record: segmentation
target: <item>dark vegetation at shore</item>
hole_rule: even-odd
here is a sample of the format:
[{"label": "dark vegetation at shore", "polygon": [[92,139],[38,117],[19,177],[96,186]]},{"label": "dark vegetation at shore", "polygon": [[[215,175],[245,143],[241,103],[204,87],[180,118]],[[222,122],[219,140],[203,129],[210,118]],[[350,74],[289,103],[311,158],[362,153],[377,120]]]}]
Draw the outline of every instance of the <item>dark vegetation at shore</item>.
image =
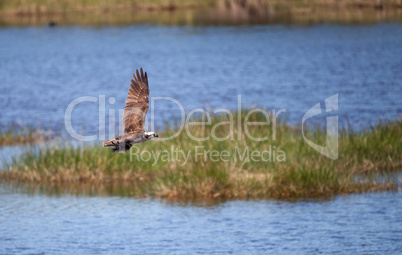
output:
[{"label": "dark vegetation at shore", "polygon": [[58,25],[112,25],[142,23],[155,23],[171,25],[236,24],[285,23],[345,22],[349,23],[358,22],[401,21],[402,9],[402,3],[398,0],[340,0],[290,0],[286,1],[276,0],[169,0],[152,0],[148,1],[134,0],[112,0],[108,1],[94,0],[61,0],[57,1],[45,0],[0,0],[0,25],[42,25],[47,24]]},{"label": "dark vegetation at shore", "polygon": [[[374,126],[357,132],[342,130],[339,134],[339,159],[332,160],[322,155],[310,147],[303,139],[299,127],[291,126],[284,122],[277,123],[275,135],[270,126],[249,126],[250,134],[255,137],[268,136],[269,140],[259,142],[249,139],[243,129],[239,131],[236,120],[231,133],[229,124],[221,124],[213,131],[213,125],[228,120],[228,116],[212,115],[212,123],[204,128],[200,126],[188,127],[194,137],[209,137],[212,132],[221,138],[231,135],[235,138],[222,141],[210,138],[204,141],[194,141],[184,130],[176,138],[161,142],[156,139],[133,147],[130,154],[111,154],[109,149],[104,148],[100,144],[77,146],[61,143],[46,146],[44,149],[27,152],[3,167],[4,171],[0,171],[0,181],[17,184],[22,183],[68,190],[79,190],[85,187],[100,187],[108,192],[140,197],[148,196],[175,199],[227,199],[325,197],[337,194],[397,189],[398,181],[396,176],[402,168],[402,119],[380,122]],[[319,144],[325,144],[326,130],[316,127],[307,131],[308,138]],[[176,128],[168,128],[159,133],[159,137],[167,137],[175,133]],[[250,121],[265,121],[265,116],[256,113],[251,115]],[[182,151],[190,157],[186,160],[184,154],[179,153],[175,156],[175,150]],[[243,112],[242,121],[246,117]],[[153,159],[159,155],[158,160]]]}]

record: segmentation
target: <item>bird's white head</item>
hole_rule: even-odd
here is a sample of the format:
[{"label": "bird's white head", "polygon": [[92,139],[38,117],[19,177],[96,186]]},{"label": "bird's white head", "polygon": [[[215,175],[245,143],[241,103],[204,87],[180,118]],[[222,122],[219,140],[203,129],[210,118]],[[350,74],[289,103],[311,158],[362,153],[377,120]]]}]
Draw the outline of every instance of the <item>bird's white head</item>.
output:
[{"label": "bird's white head", "polygon": [[158,137],[158,136],[155,132],[151,131],[152,132],[145,132],[144,135],[147,139],[152,139],[150,138]]}]

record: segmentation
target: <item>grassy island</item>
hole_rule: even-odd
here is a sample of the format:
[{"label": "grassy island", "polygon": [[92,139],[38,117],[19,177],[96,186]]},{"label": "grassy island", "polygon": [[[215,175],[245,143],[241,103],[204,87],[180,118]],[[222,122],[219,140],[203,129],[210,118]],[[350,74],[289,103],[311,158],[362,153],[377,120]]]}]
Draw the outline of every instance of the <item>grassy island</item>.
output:
[{"label": "grassy island", "polygon": [[[38,184],[56,187],[79,187],[83,185],[98,185],[118,187],[125,187],[126,194],[140,197],[147,196],[181,199],[208,198],[236,199],[257,198],[289,198],[330,196],[336,194],[396,189],[398,185],[396,175],[402,168],[402,120],[383,121],[374,126],[355,132],[351,130],[343,130],[339,132],[339,148],[338,159],[334,160],[330,159],[311,148],[304,140],[300,128],[283,122],[277,122],[274,130],[271,126],[258,125],[250,126],[246,133],[236,120],[244,120],[246,114],[242,114],[240,119],[234,118],[234,125],[227,124],[228,116],[211,114],[211,125],[185,127],[175,138],[165,141],[152,140],[134,147],[125,154],[111,154],[109,149],[103,148],[101,142],[92,145],[74,146],[61,143],[47,146],[43,149],[27,152],[3,167],[4,171],[0,171],[0,180],[4,182]],[[306,137],[318,144],[325,144],[326,130],[321,128],[311,128],[305,131]],[[158,135],[165,138],[176,134],[177,128],[167,128]],[[263,114],[253,114],[247,117],[252,121],[265,121]],[[268,137],[266,141],[253,141],[250,137]],[[196,141],[190,137],[209,138],[202,141]],[[213,139],[212,135],[221,140]]]}]

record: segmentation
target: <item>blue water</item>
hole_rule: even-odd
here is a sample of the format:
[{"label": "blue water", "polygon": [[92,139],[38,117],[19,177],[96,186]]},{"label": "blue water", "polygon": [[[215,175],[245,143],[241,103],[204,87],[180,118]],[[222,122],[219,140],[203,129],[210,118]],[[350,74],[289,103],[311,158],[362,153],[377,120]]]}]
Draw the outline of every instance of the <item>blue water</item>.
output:
[{"label": "blue water", "polygon": [[7,186],[0,186],[0,254],[209,254],[214,253],[229,254],[398,254],[402,249],[402,193],[382,193],[342,196],[326,201],[301,201],[297,202],[275,201],[232,201],[214,204],[202,203],[171,203],[166,201],[153,199],[136,199],[117,197],[94,197],[65,195],[49,196],[39,193],[30,194],[19,193]]},{"label": "blue water", "polygon": [[[170,97],[179,101],[187,112],[199,107],[236,109],[239,94],[244,108],[258,106],[270,109],[286,109],[284,117],[294,124],[300,124],[305,111],[336,93],[339,97],[339,109],[334,113],[340,116],[341,125],[347,119],[354,128],[364,127],[383,119],[397,119],[402,111],[402,26],[398,24],[378,24],[369,26],[318,25],[305,27],[276,25],[225,27],[165,27],[161,26],[0,28],[0,123],[29,123],[53,130],[56,134],[65,134],[64,117],[67,106],[75,99],[86,96],[105,101],[106,118],[99,126],[99,103],[81,103],[73,111],[72,124],[75,129],[87,134],[98,134],[98,130],[107,130],[110,119],[109,110],[116,111],[115,121],[119,121],[117,109],[123,109],[132,72],[142,66],[148,73],[152,97]],[[402,249],[402,192],[359,194],[335,197],[328,200],[287,201],[170,202],[163,200],[112,196],[108,193],[75,191],[62,193],[21,188],[2,183],[0,187],[0,254],[195,254],[398,254]],[[156,127],[162,128],[164,121],[177,120],[180,112],[175,104],[158,101],[149,109],[155,112],[154,119]],[[19,155],[27,148],[10,146],[0,149],[1,160],[9,161],[12,155]],[[117,99],[113,105],[107,101],[110,97]]]},{"label": "blue water", "polygon": [[[108,122],[113,119],[116,126],[120,121],[117,110],[123,109],[131,77],[136,68],[143,67],[148,73],[152,97],[170,97],[178,100],[187,112],[200,107],[237,109],[239,94],[242,98],[242,108],[257,106],[273,110],[285,109],[286,113],[280,115],[295,124],[300,124],[305,112],[316,104],[337,93],[339,97],[339,110],[335,113],[340,116],[342,125],[347,117],[351,125],[357,129],[375,123],[380,119],[398,118],[402,111],[400,100],[402,93],[402,26],[398,24],[380,24],[368,26],[319,25],[306,27],[277,25],[226,27],[176,27],[144,26],[110,27],[0,28],[0,108],[0,121],[4,123],[15,122],[30,123],[54,130],[58,134],[65,133],[64,116],[67,107],[72,100],[84,96],[94,97],[100,101],[100,94],[105,96],[106,118],[98,125],[99,103],[84,102],[75,107],[72,116],[72,125],[77,131],[95,135],[100,130],[108,130]],[[180,118],[179,108],[171,102],[159,100],[149,108],[155,112],[153,120],[156,127],[162,128],[164,122]],[[114,96],[116,103],[110,105],[107,99]],[[115,118],[109,115],[110,108],[115,112]]]}]

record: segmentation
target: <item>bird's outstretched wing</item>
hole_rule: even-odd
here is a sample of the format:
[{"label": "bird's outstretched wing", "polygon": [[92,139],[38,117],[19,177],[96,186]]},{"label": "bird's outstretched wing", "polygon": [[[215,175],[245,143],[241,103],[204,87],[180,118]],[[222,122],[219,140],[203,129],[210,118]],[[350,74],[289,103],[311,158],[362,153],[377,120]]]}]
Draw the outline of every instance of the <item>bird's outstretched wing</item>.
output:
[{"label": "bird's outstretched wing", "polygon": [[145,117],[148,109],[149,103],[149,91],[147,73],[144,74],[141,67],[140,72],[136,69],[136,77],[133,73],[133,79],[131,80],[131,84],[126,101],[126,105],[124,109],[124,112],[122,120],[124,133],[135,133],[139,132],[144,131]]}]

